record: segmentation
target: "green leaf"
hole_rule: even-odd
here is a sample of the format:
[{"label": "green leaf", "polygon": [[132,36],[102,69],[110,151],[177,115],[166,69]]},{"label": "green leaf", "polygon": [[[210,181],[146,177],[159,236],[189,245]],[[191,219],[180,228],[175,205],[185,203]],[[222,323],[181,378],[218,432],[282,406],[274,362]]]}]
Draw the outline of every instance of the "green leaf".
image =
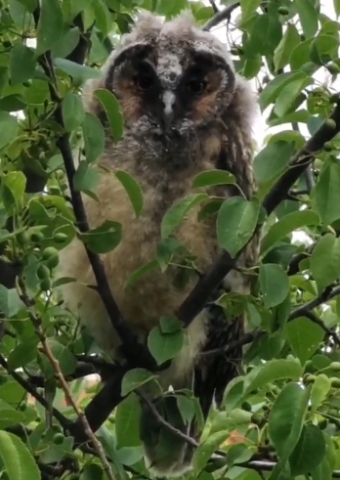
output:
[{"label": "green leaf", "polygon": [[35,360],[37,356],[37,343],[36,339],[29,341],[25,341],[17,345],[10,353],[8,359],[8,365],[11,370],[15,370],[18,368],[23,367],[27,365],[31,362]]},{"label": "green leaf", "polygon": [[182,417],[183,421],[189,423],[194,418],[195,414],[195,404],[192,398],[189,398],[185,395],[177,395],[176,397],[177,405]]},{"label": "green leaf", "polygon": [[293,106],[295,101],[298,96],[306,86],[310,85],[313,81],[311,77],[306,78],[308,79],[301,78],[291,82],[282,89],[276,99],[274,108],[274,112],[277,116],[282,117],[288,113]]},{"label": "green leaf", "polygon": [[162,333],[165,334],[171,334],[177,332],[183,328],[183,326],[182,322],[177,319],[177,317],[171,316],[162,316],[160,319],[160,328]]},{"label": "green leaf", "polygon": [[62,37],[57,44],[53,45],[52,52],[54,58],[64,58],[71,54],[78,44],[80,39],[80,31],[78,27],[71,27],[64,33]]},{"label": "green leaf", "polygon": [[35,71],[36,59],[34,51],[26,46],[21,44],[18,44],[13,47],[11,51],[10,58],[10,69],[11,81],[12,85],[22,83],[30,79],[34,76]]},{"label": "green leaf", "polygon": [[274,445],[281,460],[285,462],[294,450],[299,440],[308,406],[308,402],[310,397],[310,386],[304,389],[296,383],[292,382],[283,387],[275,401],[269,415],[268,432],[270,438]]},{"label": "green leaf", "polygon": [[326,447],[324,437],[320,429],[314,425],[307,425],[304,426],[299,440],[294,450],[291,455],[289,460],[292,476],[295,476],[309,473],[315,469],[322,461],[325,455]]},{"label": "green leaf", "polygon": [[115,432],[117,439],[117,448],[139,446],[141,443],[139,436],[139,425],[141,410],[139,399],[135,394],[131,394],[121,402],[117,408],[115,415]]},{"label": "green leaf", "polygon": [[132,205],[134,209],[136,216],[138,217],[142,214],[144,206],[144,202],[143,193],[141,188],[138,182],[127,172],[120,170],[119,171],[115,171],[115,175],[121,183],[125,189],[130,199]]},{"label": "green leaf", "polygon": [[[87,80],[92,79],[101,78],[101,73],[100,71],[85,65],[81,65],[70,60],[62,58],[55,58],[54,62],[57,68],[61,70],[73,78],[74,83],[81,84]],[[59,0],[52,0],[57,1]],[[50,1],[46,0],[44,1]]]},{"label": "green leaf", "polygon": [[97,160],[104,151],[105,143],[105,139],[104,130],[102,125],[99,119],[94,115],[86,111],[85,118],[83,125],[83,132],[85,145],[86,159],[87,163],[91,163]]},{"label": "green leaf", "polygon": [[291,72],[283,73],[277,76],[271,81],[267,85],[261,93],[260,95],[259,102],[262,111],[272,103],[274,102],[283,88],[290,83],[299,80],[307,79],[310,77],[305,73],[301,71],[297,72]]},{"label": "green leaf", "polygon": [[109,9],[108,8],[102,0],[95,0],[92,4],[92,6],[95,16],[97,26],[104,37],[106,37],[108,34],[112,26],[112,20]]},{"label": "green leaf", "polygon": [[340,14],[340,0],[333,0],[333,4],[334,10],[336,14],[337,18]]},{"label": "green leaf", "polygon": [[95,253],[102,254],[107,253],[113,250],[118,246],[121,241],[122,237],[122,225],[118,222],[106,220],[98,227],[90,230],[86,233],[78,234],[78,236],[86,245],[89,249]]},{"label": "green leaf", "polygon": [[136,368],[128,371],[124,376],[122,382],[121,390],[122,396],[126,396],[134,390],[157,378],[154,374],[144,369],[140,368]]},{"label": "green leaf", "polygon": [[197,473],[201,471],[207,463],[213,454],[218,448],[230,435],[230,430],[226,431],[220,431],[213,434],[208,437],[205,441],[201,443],[195,451],[193,458],[193,464],[194,468]]},{"label": "green leaf", "polygon": [[23,207],[26,184],[26,176],[20,171],[12,171],[2,177],[1,186],[1,192],[2,200],[7,211],[11,213],[16,206],[19,207]]},{"label": "green leaf", "polygon": [[264,183],[273,179],[285,169],[294,152],[294,144],[281,141],[277,141],[268,143],[265,148],[260,151],[254,160],[254,173],[256,180],[260,183]]},{"label": "green leaf", "polygon": [[[122,464],[128,466],[132,466],[144,458],[144,450],[142,446],[130,447],[132,446],[128,446],[120,449],[116,451],[117,456]],[[137,427],[137,432],[138,430],[138,425]]]},{"label": "green leaf", "polygon": [[288,23],[286,31],[277,47],[274,52],[274,58],[275,70],[277,71],[281,69],[286,66],[289,62],[290,56],[293,50],[300,42],[300,36],[295,26],[289,23]]},{"label": "green leaf", "polygon": [[267,233],[263,238],[261,242],[261,254],[263,255],[270,249],[278,242],[283,239],[289,234],[303,227],[307,226],[311,226],[318,225],[320,221],[319,216],[315,212],[306,210],[289,213],[273,225],[270,228]]},{"label": "green leaf", "polygon": [[99,174],[96,168],[90,166],[84,161],[80,161],[77,169],[73,179],[73,186],[76,191],[91,192],[98,186],[99,182]]},{"label": "green leaf", "polygon": [[62,38],[64,25],[64,21],[61,8],[61,4],[59,0],[41,0],[40,7],[40,12],[37,30],[37,54],[40,55],[50,49]]},{"label": "green leaf", "polygon": [[33,13],[37,6],[37,0],[18,0],[18,2],[25,6],[26,9],[31,13]]},{"label": "green leaf", "polygon": [[310,259],[310,266],[311,272],[317,284],[319,293],[322,293],[325,288],[336,280],[340,275],[340,239],[331,233],[327,233],[318,240],[316,245],[313,250]]},{"label": "green leaf", "polygon": [[308,319],[304,317],[300,317],[286,324],[286,330],[287,338],[293,352],[300,360],[303,365],[315,352],[319,348],[320,344],[324,337],[325,333],[323,329],[318,325],[312,322]]},{"label": "green leaf", "polygon": [[307,39],[312,37],[316,34],[318,27],[318,13],[312,2],[309,0],[296,0],[295,4],[300,20],[303,31]]},{"label": "green leaf", "polygon": [[286,298],[289,293],[289,281],[288,277],[286,273],[280,265],[276,264],[271,264],[261,264],[259,271],[259,277],[260,287],[263,297],[265,308],[269,308],[274,307],[281,304]]},{"label": "green leaf", "polygon": [[9,480],[41,480],[41,476],[40,471],[32,455],[25,444],[24,444],[20,438],[13,434],[2,430],[0,433],[0,454]]},{"label": "green leaf", "polygon": [[[67,376],[73,374],[77,366],[77,360],[71,350],[59,342],[51,338],[47,338],[47,343],[54,357],[58,362],[63,375]],[[51,364],[51,374],[55,373]]]},{"label": "green leaf", "polygon": [[93,463],[89,463],[84,465],[82,475],[82,480],[104,480],[104,476],[102,468],[99,464]]},{"label": "green leaf", "polygon": [[5,429],[13,425],[16,425],[25,421],[25,417],[23,413],[19,411],[14,408],[9,404],[2,400],[0,400],[0,427],[1,429]]},{"label": "green leaf", "polygon": [[249,393],[256,389],[260,389],[274,381],[278,380],[287,379],[298,380],[301,376],[303,372],[302,366],[296,361],[285,359],[274,359],[267,362],[266,364],[256,368],[248,375],[249,380],[245,379],[245,393]]},{"label": "green leaf", "polygon": [[223,170],[216,169],[214,170],[210,170],[201,172],[195,176],[193,182],[192,187],[195,188],[207,187],[215,185],[221,185],[236,184],[236,180],[235,176],[231,173],[227,171]]},{"label": "green leaf", "polygon": [[174,203],[168,210],[163,217],[161,224],[161,235],[162,239],[169,237],[180,224],[191,209],[209,198],[208,195],[201,193],[197,194],[190,194],[186,196],[182,199]]},{"label": "green leaf", "polygon": [[14,317],[21,309],[26,308],[24,304],[20,298],[15,288],[8,289],[3,285],[0,284],[0,311],[8,318]]},{"label": "green leaf", "polygon": [[242,0],[240,1],[242,12],[242,21],[245,21],[252,17],[256,11],[256,9],[260,6],[261,2],[261,0]]},{"label": "green leaf", "polygon": [[311,408],[314,413],[317,409],[323,402],[326,398],[331,388],[331,381],[329,377],[322,373],[317,375],[315,379],[312,387],[311,396]]},{"label": "green leaf", "polygon": [[105,89],[98,89],[93,92],[94,96],[98,99],[104,110],[108,119],[114,141],[116,142],[120,140],[123,134],[124,121],[120,105],[113,93]]},{"label": "green leaf", "polygon": [[320,174],[318,181],[311,194],[312,203],[313,207],[321,217],[325,225],[329,225],[340,218],[340,165],[334,161],[326,163]]},{"label": "green leaf", "polygon": [[125,288],[129,286],[131,286],[138,281],[145,275],[149,272],[156,269],[160,269],[159,264],[157,260],[153,260],[143,265],[134,271],[127,280],[125,284]]},{"label": "green leaf", "polygon": [[247,59],[258,55],[262,56],[271,55],[282,38],[282,27],[276,15],[271,15],[267,13],[264,13],[260,15],[256,14],[253,21],[249,24],[251,29],[249,39],[245,45],[245,55]]},{"label": "green leaf", "polygon": [[183,329],[178,330],[172,333],[163,333],[160,327],[156,325],[150,332],[148,336],[147,343],[148,348],[150,352],[155,359],[158,365],[161,365],[168,360],[173,358],[182,350],[184,343],[184,339],[185,333]]},{"label": "green leaf", "polygon": [[77,129],[84,121],[85,117],[85,113],[83,105],[81,98],[77,95],[71,92],[67,92],[62,102],[62,114],[64,125],[67,131],[70,132]]},{"label": "green leaf", "polygon": [[241,197],[233,197],[224,201],[218,213],[217,224],[217,228],[218,242],[220,247],[225,249],[229,253],[231,257],[235,257],[238,252],[248,243],[254,233],[258,220],[260,209],[260,202],[255,198],[249,201]]},{"label": "green leaf", "polygon": [[328,462],[327,458],[324,458],[320,465],[311,472],[311,476],[312,480],[332,480],[333,478],[332,471]]},{"label": "green leaf", "polygon": [[18,134],[18,123],[16,117],[6,112],[0,111],[0,129],[1,133],[0,138],[0,150],[4,148],[16,138]]},{"label": "green leaf", "polygon": [[338,38],[332,35],[323,34],[319,34],[312,41],[310,45],[309,52],[310,59],[317,65],[322,66],[329,61],[337,59],[337,55],[339,43]]}]

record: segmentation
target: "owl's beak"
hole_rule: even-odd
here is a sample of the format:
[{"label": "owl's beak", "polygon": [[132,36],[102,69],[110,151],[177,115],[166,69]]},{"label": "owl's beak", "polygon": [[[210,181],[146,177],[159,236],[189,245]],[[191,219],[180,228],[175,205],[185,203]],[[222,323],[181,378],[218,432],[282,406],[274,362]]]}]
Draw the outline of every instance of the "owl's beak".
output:
[{"label": "owl's beak", "polygon": [[162,122],[165,129],[165,130],[169,130],[172,126],[172,125],[174,118],[174,108],[173,108],[175,103],[176,97],[174,93],[170,91],[166,91],[163,95],[162,99],[164,107],[162,113]]}]

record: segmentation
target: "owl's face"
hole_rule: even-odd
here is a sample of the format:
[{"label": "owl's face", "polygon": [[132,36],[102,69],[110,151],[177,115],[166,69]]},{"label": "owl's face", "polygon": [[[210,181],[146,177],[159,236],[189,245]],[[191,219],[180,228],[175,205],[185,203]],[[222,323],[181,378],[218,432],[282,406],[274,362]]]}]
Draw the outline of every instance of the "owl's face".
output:
[{"label": "owl's face", "polygon": [[114,92],[121,104],[127,129],[132,129],[139,125],[147,126],[150,132],[167,142],[180,141],[183,136],[189,136],[201,126],[206,126],[215,121],[221,111],[226,109],[232,98],[235,81],[232,63],[225,51],[225,47],[212,35],[197,28],[186,17],[162,24],[156,17],[149,16],[136,26],[136,30],[127,35],[121,45],[115,50],[107,70],[105,84],[106,88]]}]

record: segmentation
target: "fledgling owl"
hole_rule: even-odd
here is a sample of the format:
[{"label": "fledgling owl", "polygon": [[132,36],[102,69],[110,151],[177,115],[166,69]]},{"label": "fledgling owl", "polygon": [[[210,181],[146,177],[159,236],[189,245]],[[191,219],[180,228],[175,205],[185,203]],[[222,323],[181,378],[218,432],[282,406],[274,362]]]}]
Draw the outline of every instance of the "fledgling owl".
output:
[{"label": "fledgling owl", "polygon": [[[199,279],[193,275],[184,286],[177,283],[179,266],[171,265],[163,272],[159,269],[151,270],[134,284],[126,287],[126,282],[134,271],[156,258],[157,247],[161,239],[160,225],[164,214],[176,201],[193,192],[192,184],[195,176],[204,170],[225,169],[234,174],[243,193],[249,198],[255,190],[252,167],[251,123],[255,107],[255,100],[246,82],[236,73],[225,46],[213,35],[196,26],[191,16],[187,13],[167,22],[150,14],[142,14],[132,31],[124,36],[103,67],[101,79],[89,82],[84,88],[84,101],[88,111],[98,116],[106,128],[107,118],[93,93],[96,88],[109,89],[119,100],[125,123],[124,136],[115,143],[107,127],[105,152],[98,164],[112,171],[125,170],[137,180],[144,193],[144,211],[137,219],[125,189],[115,176],[102,172],[95,193],[100,202],[84,195],[83,199],[90,227],[98,227],[106,220],[121,222],[123,230],[123,240],[115,250],[101,256],[114,297],[124,317],[142,342],[146,342],[149,331],[158,324],[160,317],[173,315]],[[165,391],[171,386],[175,390],[193,387],[206,419],[213,400],[220,404],[225,387],[237,374],[237,361],[242,355],[241,347],[234,350],[231,361],[221,356],[209,360],[200,359],[200,353],[226,345],[239,337],[244,327],[242,317],[228,322],[222,310],[207,308],[193,320],[187,331],[185,345],[166,370],[161,372],[160,379]],[[114,358],[117,354],[118,339],[97,292],[87,286],[96,283],[82,242],[76,239],[62,251],[58,276],[73,277],[79,281],[60,287],[66,306],[77,316],[92,335],[100,348]],[[178,476],[190,469],[194,448],[178,438],[173,437],[173,448],[161,456],[157,447],[162,428],[154,419],[150,411],[142,407],[141,432],[149,468],[158,476]],[[190,211],[175,233],[175,238],[183,244],[194,258],[198,270],[204,271],[211,266],[219,252],[216,235],[216,215],[198,219],[199,206]],[[167,397],[164,406],[169,413],[167,420],[199,440],[199,433],[195,429],[195,424],[187,425],[180,418],[174,397]],[[249,278],[241,271],[234,270],[226,277],[224,286],[227,291],[249,294]],[[258,243],[255,238],[238,261],[238,267],[247,267],[255,261]],[[226,198],[241,194],[236,186],[220,186],[208,189],[208,193]]]}]

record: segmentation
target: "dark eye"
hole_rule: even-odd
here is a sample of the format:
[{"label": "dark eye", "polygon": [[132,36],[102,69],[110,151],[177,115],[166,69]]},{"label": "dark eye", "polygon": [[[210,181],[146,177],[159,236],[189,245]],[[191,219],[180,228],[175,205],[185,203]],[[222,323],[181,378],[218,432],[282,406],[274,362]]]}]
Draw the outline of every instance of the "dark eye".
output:
[{"label": "dark eye", "polygon": [[193,93],[197,95],[202,93],[205,91],[207,84],[208,83],[204,80],[199,78],[191,78],[187,83],[187,88]]},{"label": "dark eye", "polygon": [[155,81],[154,76],[151,74],[146,72],[144,73],[145,72],[141,73],[135,77],[135,82],[138,87],[142,90],[147,90],[153,86]]}]

